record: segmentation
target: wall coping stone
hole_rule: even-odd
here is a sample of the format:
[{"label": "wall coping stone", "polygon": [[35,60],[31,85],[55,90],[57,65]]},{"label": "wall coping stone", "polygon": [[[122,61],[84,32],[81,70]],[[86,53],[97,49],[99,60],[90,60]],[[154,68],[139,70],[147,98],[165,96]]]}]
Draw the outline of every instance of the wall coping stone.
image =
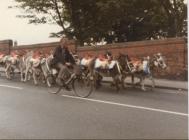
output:
[{"label": "wall coping stone", "polygon": [[173,44],[183,44],[183,42],[186,43],[185,39],[183,38],[167,38],[169,39],[158,40],[154,40],[140,41],[130,42],[116,43],[103,45],[99,45],[95,47],[93,46],[89,46],[79,47],[78,46],[77,51],[91,51],[89,50],[93,51],[109,49],[117,49],[127,47],[127,48],[138,47],[148,46],[163,45],[161,44],[165,45],[168,44],[166,45]]}]

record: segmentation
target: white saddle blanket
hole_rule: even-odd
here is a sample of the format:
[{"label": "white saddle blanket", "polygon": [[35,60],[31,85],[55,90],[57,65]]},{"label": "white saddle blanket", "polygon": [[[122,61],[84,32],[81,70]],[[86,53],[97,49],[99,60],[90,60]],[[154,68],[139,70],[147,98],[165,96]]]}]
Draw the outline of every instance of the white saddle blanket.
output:
[{"label": "white saddle blanket", "polygon": [[3,57],[2,61],[5,63],[6,62],[11,62],[12,61],[12,57],[8,55],[4,56],[6,57]]},{"label": "white saddle blanket", "polygon": [[38,59],[31,58],[30,61],[33,65],[34,67],[38,67],[40,63],[40,60]]},{"label": "white saddle blanket", "polygon": [[145,60],[141,62],[136,61],[138,62],[133,63],[134,69],[134,71],[143,71],[147,74],[151,73],[150,72],[149,66],[149,62],[146,60]]},{"label": "white saddle blanket", "polygon": [[89,59],[83,58],[80,63],[82,66],[86,66],[90,64],[88,63],[90,63],[92,59]]},{"label": "white saddle blanket", "polygon": [[0,55],[0,63],[4,62],[3,61],[4,56],[2,55]]},{"label": "white saddle blanket", "polygon": [[148,66],[148,61],[143,61],[143,71],[147,74],[151,73],[150,72],[149,65]]},{"label": "white saddle blanket", "polygon": [[115,66],[116,62],[117,61],[112,60],[111,62],[108,62],[108,60],[101,61],[100,59],[96,59],[95,64],[95,68],[109,69],[111,69]]},{"label": "white saddle blanket", "polygon": [[51,72],[52,72],[53,75],[57,74],[59,72],[57,70],[53,68]]}]

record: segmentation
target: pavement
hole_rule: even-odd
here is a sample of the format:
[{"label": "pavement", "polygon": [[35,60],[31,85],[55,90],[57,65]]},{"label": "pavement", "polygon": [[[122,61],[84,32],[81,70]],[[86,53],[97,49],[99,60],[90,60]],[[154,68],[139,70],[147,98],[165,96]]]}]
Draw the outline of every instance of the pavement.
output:
[{"label": "pavement", "polygon": [[[188,81],[180,81],[176,80],[160,79],[155,79],[155,88],[169,89],[174,90],[183,90],[188,91]],[[112,78],[108,77],[104,77],[103,80],[103,82],[108,83],[112,81]],[[151,87],[151,81],[149,79],[145,79],[145,86],[150,87]],[[129,85],[131,85],[131,78],[129,77],[125,79],[125,83]],[[134,79],[135,83],[139,81],[139,79],[137,78]],[[4,72],[3,71],[1,67],[0,69],[0,73]]]},{"label": "pavement", "polygon": [[[159,79],[155,79],[155,88],[169,89],[176,90],[183,90],[187,91],[188,89],[188,81],[179,81],[175,80]],[[149,79],[145,79],[145,86],[150,87],[151,85],[151,81]],[[126,77],[125,83],[129,85],[131,85],[131,79],[129,76],[127,79]],[[105,77],[104,79],[103,77],[103,82],[109,82],[113,80],[111,78]],[[135,83],[139,81],[136,77],[135,79]]]}]

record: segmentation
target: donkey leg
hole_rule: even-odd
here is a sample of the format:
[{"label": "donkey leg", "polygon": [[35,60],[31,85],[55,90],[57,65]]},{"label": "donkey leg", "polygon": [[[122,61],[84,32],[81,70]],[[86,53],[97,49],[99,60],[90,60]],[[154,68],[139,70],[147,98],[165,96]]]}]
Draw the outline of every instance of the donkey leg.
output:
[{"label": "donkey leg", "polygon": [[21,81],[24,82],[25,76],[25,71],[26,69],[25,68],[21,68],[20,72],[21,76]]},{"label": "donkey leg", "polygon": [[43,76],[43,82],[46,83],[46,78],[48,74],[47,75],[47,71],[43,65],[41,67],[41,72]]},{"label": "donkey leg", "polygon": [[102,85],[102,80],[104,78],[100,75],[98,75],[98,84],[100,88]]},{"label": "donkey leg", "polygon": [[24,73],[25,77],[24,76],[24,81],[25,83],[28,79],[27,80],[28,77],[29,67],[27,67]]},{"label": "donkey leg", "polygon": [[153,90],[155,87],[155,82],[153,76],[150,76],[150,78],[152,82],[151,90]]},{"label": "donkey leg", "polygon": [[98,83],[97,79],[97,75],[95,73],[93,76],[94,85],[95,89],[98,89],[98,84],[96,83]]},{"label": "donkey leg", "polygon": [[46,79],[44,75],[42,77],[42,83],[45,84],[46,83]]},{"label": "donkey leg", "polygon": [[102,79],[100,75],[99,77],[98,73],[95,77],[96,90],[97,88],[98,90],[101,86],[101,83]]},{"label": "donkey leg", "polygon": [[144,85],[145,78],[143,76],[141,79],[141,89],[144,91],[146,91],[146,89]]},{"label": "donkey leg", "polygon": [[39,77],[40,81],[44,84],[46,83],[45,78],[46,77],[43,72],[42,67],[40,70]]},{"label": "donkey leg", "polygon": [[113,82],[115,83],[116,91],[118,92],[120,90],[119,83],[120,83],[119,76],[115,76],[114,78],[113,76]]},{"label": "donkey leg", "polygon": [[126,75],[124,73],[121,77],[121,84],[123,89],[125,89],[125,83]]},{"label": "donkey leg", "polygon": [[27,80],[30,81],[33,74],[33,71],[28,71],[27,75],[28,73]]},{"label": "donkey leg", "polygon": [[141,75],[137,78],[139,78],[139,81],[134,84],[137,85],[141,86],[142,84],[143,76]]},{"label": "donkey leg", "polygon": [[8,76],[9,78],[8,74],[7,69],[6,67],[5,72],[6,78],[9,79]]},{"label": "donkey leg", "polygon": [[134,74],[131,74],[131,77],[132,87],[135,87],[136,84],[134,82]]},{"label": "donkey leg", "polygon": [[12,65],[8,64],[5,69],[6,78],[10,80],[11,79],[10,74],[10,66]]},{"label": "donkey leg", "polygon": [[38,85],[37,79],[35,71],[34,70],[32,75],[33,75],[34,84],[37,85]]},{"label": "donkey leg", "polygon": [[25,81],[24,80],[24,74],[22,70],[21,69],[20,74],[21,82]]}]

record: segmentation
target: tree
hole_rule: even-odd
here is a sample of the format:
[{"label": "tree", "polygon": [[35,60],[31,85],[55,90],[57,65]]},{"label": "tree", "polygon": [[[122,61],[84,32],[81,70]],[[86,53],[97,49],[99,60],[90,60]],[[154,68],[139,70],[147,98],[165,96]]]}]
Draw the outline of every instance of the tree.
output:
[{"label": "tree", "polygon": [[23,9],[26,11],[26,15],[22,15],[19,17],[29,18],[29,23],[36,23],[34,24],[43,23],[55,23],[63,28],[60,32],[51,34],[53,36],[58,36],[65,35],[70,38],[75,38],[79,43],[82,46],[85,42],[90,44],[92,42],[99,42],[103,40],[103,39],[107,41],[107,43],[118,42],[130,41],[145,40],[153,38],[154,39],[162,37],[169,37],[186,36],[187,31],[186,28],[186,14],[187,9],[186,5],[183,0],[35,0],[37,1],[29,0],[15,0],[19,3],[18,7]]},{"label": "tree", "polygon": [[[187,7],[185,3],[184,5],[184,0],[159,0],[160,5],[162,5],[162,9],[163,9],[165,14],[164,15],[166,19],[166,23],[167,33],[167,37],[173,37],[182,36],[186,36],[187,34],[186,27],[187,23],[186,19],[187,15]],[[166,30],[165,28],[164,30]]]},{"label": "tree", "polygon": [[28,18],[30,24],[44,24],[48,23],[50,24],[54,24],[54,23],[58,25],[62,28],[62,30],[66,31],[66,25],[68,24],[64,18],[63,14],[62,14],[64,11],[65,10],[63,1],[61,0],[34,0],[36,1],[30,0],[14,0],[20,4],[15,7],[20,8],[21,8],[25,10],[25,14],[21,15],[19,15],[16,17],[23,18]]}]

